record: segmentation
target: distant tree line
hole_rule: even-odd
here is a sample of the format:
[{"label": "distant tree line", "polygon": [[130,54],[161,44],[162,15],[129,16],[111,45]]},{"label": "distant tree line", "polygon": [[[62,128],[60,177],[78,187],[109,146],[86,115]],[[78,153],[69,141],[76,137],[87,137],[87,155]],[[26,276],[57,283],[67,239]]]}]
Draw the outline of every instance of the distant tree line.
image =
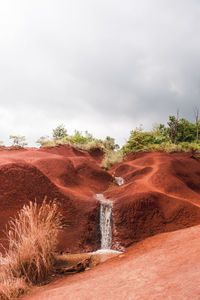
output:
[{"label": "distant tree line", "polygon": [[86,150],[87,149],[86,145],[92,144],[92,143],[97,145],[98,147],[107,149],[108,150],[115,150],[119,149],[119,145],[115,143],[115,139],[109,136],[106,136],[105,140],[95,138],[92,134],[87,131],[86,130],[83,134],[81,131],[75,130],[74,134],[72,135],[68,135],[67,130],[63,124],[62,124],[53,129],[52,134],[52,138],[49,138],[49,136],[41,136],[36,142],[42,146],[48,146],[53,145],[66,144],[79,145],[80,147],[85,145]]},{"label": "distant tree line", "polygon": [[[138,127],[130,132],[130,136],[124,146],[120,149],[119,145],[115,143],[115,139],[109,136],[104,139],[98,139],[86,130],[83,134],[81,131],[75,130],[74,135],[69,135],[65,126],[61,124],[52,130],[52,137],[46,136],[41,136],[36,142],[42,147],[46,146],[69,145],[85,150],[89,150],[92,148],[99,148],[105,151],[121,151],[121,153],[126,154],[137,151],[164,151],[168,152],[183,151],[200,151],[200,140],[199,135],[200,129],[199,110],[196,106],[194,109],[194,122],[191,122],[184,118],[180,118],[178,110],[175,115],[170,115],[167,124],[157,124],[153,126],[152,130],[148,131],[143,130],[142,126]],[[10,135],[10,139],[13,146],[22,147],[26,146],[27,144],[25,136]]]},{"label": "distant tree line", "polygon": [[200,127],[199,116],[199,112],[198,107],[194,109],[195,122],[191,122],[184,118],[179,118],[179,111],[177,111],[176,115],[171,115],[168,120],[167,125],[161,124],[154,125],[151,131],[144,131],[141,126],[130,132],[130,136],[126,144],[122,148],[126,154],[131,152],[138,151],[146,151],[151,150],[164,151],[168,149],[172,149],[174,151],[184,151],[192,149],[200,150],[200,142],[199,135]]}]

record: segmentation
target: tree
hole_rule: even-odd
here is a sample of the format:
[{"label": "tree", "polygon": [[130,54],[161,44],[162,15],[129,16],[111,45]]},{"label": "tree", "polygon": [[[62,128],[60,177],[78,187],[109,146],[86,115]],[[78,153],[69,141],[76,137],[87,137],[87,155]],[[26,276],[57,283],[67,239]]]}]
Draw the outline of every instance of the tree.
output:
[{"label": "tree", "polygon": [[195,140],[196,134],[196,126],[195,124],[188,121],[187,119],[181,118],[179,121],[177,128],[176,142],[178,143],[183,142],[193,142]]},{"label": "tree", "polygon": [[119,149],[119,145],[117,144],[115,144],[115,139],[110,137],[111,136],[107,136],[103,142],[104,145],[106,149],[111,150],[115,150]]},{"label": "tree", "polygon": [[169,122],[167,123],[169,127],[169,135],[171,139],[171,142],[174,143],[176,142],[177,137],[177,133],[179,121],[179,110],[177,110],[177,112],[176,116],[169,116]]},{"label": "tree", "polygon": [[196,128],[196,139],[198,142],[199,136],[199,109],[200,108],[196,107],[194,109],[195,120]]},{"label": "tree", "polygon": [[24,136],[20,136],[10,135],[9,138],[10,139],[12,140],[12,145],[15,146],[19,146],[23,147],[29,144],[26,142],[25,143],[26,137]]},{"label": "tree", "polygon": [[56,141],[57,140],[67,137],[67,130],[66,130],[64,125],[62,124],[58,126],[54,129],[53,130],[53,137]]}]

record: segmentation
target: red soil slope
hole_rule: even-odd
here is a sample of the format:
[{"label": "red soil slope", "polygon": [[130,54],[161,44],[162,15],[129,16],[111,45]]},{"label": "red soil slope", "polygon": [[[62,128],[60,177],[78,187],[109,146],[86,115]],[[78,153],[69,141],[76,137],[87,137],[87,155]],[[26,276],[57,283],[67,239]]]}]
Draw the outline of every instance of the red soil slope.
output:
[{"label": "red soil slope", "polygon": [[125,178],[125,184],[119,187],[111,189],[104,193],[104,197],[114,200],[114,212],[113,248],[119,249],[120,245],[126,247],[133,243],[155,234],[179,229],[192,226],[200,223],[200,163],[199,159],[191,158],[191,155],[187,153],[169,154],[163,153],[139,153],[129,155],[127,161],[117,165],[109,173]]},{"label": "red soil slope", "polygon": [[[200,269],[199,258],[200,250],[199,246],[200,226],[194,226],[200,223],[200,160],[192,158],[190,154],[142,153],[128,155],[127,161],[116,165],[109,173],[102,170],[99,166],[103,154],[98,151],[87,152],[74,149],[68,146],[51,148],[15,150],[7,149],[0,150],[0,230],[4,229],[9,217],[14,215],[27,202],[36,198],[40,203],[46,195],[49,200],[57,198],[60,203],[66,226],[59,236],[59,250],[74,252],[84,252],[98,249],[100,245],[99,222],[99,204],[95,198],[95,194],[104,192],[105,197],[113,200],[113,248],[119,249],[140,241],[129,248],[127,252],[96,268],[78,275],[68,277],[41,289],[30,299],[135,299],[200,299]],[[125,178],[125,184],[121,186],[114,186],[112,175]],[[169,232],[159,235],[155,234]]]},{"label": "red soil slope", "polygon": [[199,258],[200,254],[200,246],[199,242],[200,232],[200,225],[182,230],[162,234],[149,238],[130,247],[125,253],[106,262],[86,272],[70,276],[56,281],[47,286],[38,288],[29,296],[22,298],[25,300],[37,300],[41,299],[50,300],[87,300],[103,300],[101,299],[118,300],[127,299],[134,300],[151,300],[164,299],[169,300],[173,299],[190,300],[200,300],[200,262]]},{"label": "red soil slope", "polygon": [[[49,200],[57,198],[61,205],[61,209],[65,219],[65,229],[60,233],[59,242],[59,249],[68,252],[82,252],[95,250],[100,247],[99,220],[99,204],[95,198],[95,194],[104,192],[105,197],[112,199],[114,203],[113,208],[114,221],[113,228],[113,248],[118,249],[128,246],[147,237],[158,233],[171,231],[200,224],[200,163],[198,159],[193,159],[190,154],[142,153],[128,155],[127,161],[117,165],[109,173],[102,170],[99,166],[102,156],[102,152],[94,149],[92,152],[80,151],[68,146],[61,146],[49,148],[16,150],[6,149],[0,150],[0,201],[1,205],[0,218],[0,230],[4,229],[9,217],[14,215],[27,202],[36,198],[40,203],[46,195]],[[113,187],[113,179],[111,175],[120,176],[125,179],[125,184],[119,187]]]},{"label": "red soil slope", "polygon": [[[101,169],[96,161],[99,160],[100,152],[92,155],[84,151],[80,151],[68,146],[60,146],[60,147],[36,149],[27,149],[21,150],[3,149],[0,153],[0,201],[1,205],[0,216],[0,230],[3,230],[10,216],[14,216],[19,209],[25,204],[36,199],[40,203],[46,195],[48,200],[57,198],[60,203],[66,225],[60,236],[60,250],[74,252],[89,250],[95,250],[99,248],[100,240],[98,224],[99,214],[99,207],[95,197],[95,193],[99,193],[107,188],[112,180],[111,175]],[[2,244],[6,245],[5,240]]]}]

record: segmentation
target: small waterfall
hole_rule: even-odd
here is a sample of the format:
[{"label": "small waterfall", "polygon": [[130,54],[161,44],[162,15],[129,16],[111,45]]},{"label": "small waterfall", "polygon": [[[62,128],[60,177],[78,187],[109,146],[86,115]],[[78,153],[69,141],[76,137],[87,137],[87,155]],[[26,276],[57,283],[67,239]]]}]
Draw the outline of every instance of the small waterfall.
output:
[{"label": "small waterfall", "polygon": [[116,182],[119,186],[124,184],[125,182],[125,180],[121,177],[115,177]]},{"label": "small waterfall", "polygon": [[100,202],[100,222],[101,240],[101,249],[111,249],[112,243],[112,201],[105,199],[103,195],[101,194],[97,194],[96,197]]}]

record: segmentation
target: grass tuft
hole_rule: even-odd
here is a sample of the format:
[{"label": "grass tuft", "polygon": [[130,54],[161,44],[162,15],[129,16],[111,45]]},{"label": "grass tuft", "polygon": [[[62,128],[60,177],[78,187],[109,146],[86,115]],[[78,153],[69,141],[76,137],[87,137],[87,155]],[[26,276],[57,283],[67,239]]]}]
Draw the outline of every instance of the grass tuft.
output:
[{"label": "grass tuft", "polygon": [[62,217],[58,210],[58,204],[54,201],[47,203],[45,198],[41,206],[40,206],[35,202],[31,202],[20,210],[16,218],[11,220],[8,225],[9,229],[7,235],[9,247],[4,256],[0,255],[0,299],[11,299],[18,296],[26,291],[31,285],[40,284],[45,281],[52,272],[55,261],[55,256],[58,232],[62,227]]}]

